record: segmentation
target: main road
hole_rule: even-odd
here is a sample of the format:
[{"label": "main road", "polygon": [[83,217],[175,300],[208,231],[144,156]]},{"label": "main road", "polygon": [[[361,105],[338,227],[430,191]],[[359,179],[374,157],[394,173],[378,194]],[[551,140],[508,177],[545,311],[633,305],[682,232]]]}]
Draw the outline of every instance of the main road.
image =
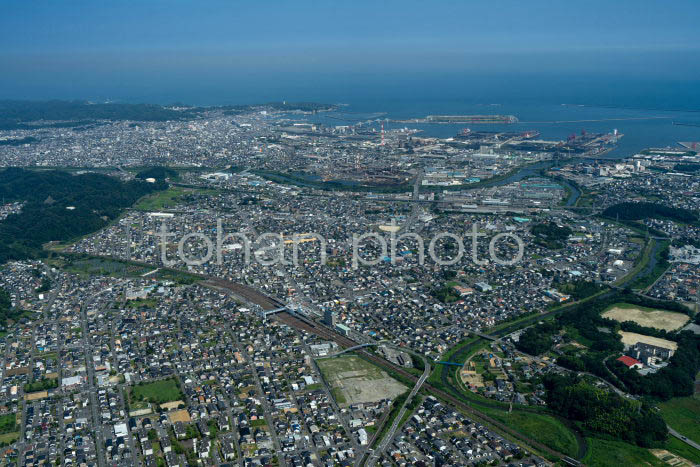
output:
[{"label": "main road", "polygon": [[697,443],[689,439],[685,436],[676,431],[669,426],[667,426],[669,433],[673,436],[679,439],[694,448],[698,450],[700,450],[700,444]]},{"label": "main road", "polygon": [[[505,424],[476,409],[452,394],[433,386],[428,383],[423,383],[427,390],[433,395],[463,412],[479,419],[503,433],[508,435],[543,453],[566,461],[570,458],[564,454],[548,447],[536,440],[524,435]],[[282,311],[274,316],[280,322],[316,335],[324,339],[333,341],[344,348],[355,346],[359,343],[333,330],[314,321]],[[267,296],[251,287],[221,279],[210,278],[205,284],[219,289],[227,290],[248,302],[256,304],[266,310],[270,310],[286,306],[281,301]],[[357,353],[363,358],[399,376],[406,381],[417,382],[418,377],[402,368],[373,353],[360,349]]]},{"label": "main road", "polygon": [[[419,380],[417,381],[409,395],[405,400],[398,415],[394,419],[392,425],[389,429],[377,448],[372,453],[365,465],[375,465],[393,439],[401,421],[405,415],[409,403],[414,398],[429,376],[431,369],[429,362],[425,362],[425,368],[423,373]],[[362,460],[355,465],[362,465]]]}]

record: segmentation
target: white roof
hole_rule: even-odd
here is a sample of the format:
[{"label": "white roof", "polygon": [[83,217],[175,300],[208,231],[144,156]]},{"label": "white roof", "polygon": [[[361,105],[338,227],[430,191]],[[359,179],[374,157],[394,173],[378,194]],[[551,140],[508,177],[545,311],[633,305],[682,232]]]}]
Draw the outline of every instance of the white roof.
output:
[{"label": "white roof", "polygon": [[128,433],[127,425],[125,423],[121,423],[119,424],[115,424],[114,427],[114,431],[116,436],[119,437],[126,437]]}]

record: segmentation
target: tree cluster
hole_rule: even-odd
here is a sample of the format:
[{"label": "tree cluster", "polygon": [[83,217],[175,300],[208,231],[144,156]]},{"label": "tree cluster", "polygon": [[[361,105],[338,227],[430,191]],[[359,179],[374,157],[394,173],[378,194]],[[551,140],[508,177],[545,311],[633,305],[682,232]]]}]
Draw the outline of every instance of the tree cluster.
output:
[{"label": "tree cluster", "polygon": [[673,170],[679,172],[692,173],[700,171],[700,164],[696,163],[679,163],[674,165]]},{"label": "tree cluster", "polygon": [[153,178],[159,181],[163,181],[167,178],[173,179],[177,179],[179,175],[177,171],[173,169],[166,167],[152,167],[141,171],[137,173],[135,177],[140,180],[144,180],[148,178]]},{"label": "tree cluster", "polygon": [[546,391],[546,400],[549,408],[556,413],[576,422],[586,432],[624,441],[648,448],[660,446],[667,440],[668,432],[664,420],[649,406],[640,402],[627,400],[615,393],[595,387],[572,376],[546,375],[543,381]]},{"label": "tree cluster", "polygon": [[596,282],[580,279],[557,286],[558,290],[563,293],[570,295],[574,301],[577,301],[593,295],[601,291],[604,287]]},{"label": "tree cluster", "polygon": [[558,249],[563,248],[564,244],[568,237],[572,234],[572,230],[566,226],[559,226],[553,222],[549,222],[547,223],[542,223],[534,224],[531,229],[532,235],[536,237],[539,244],[551,249]]},{"label": "tree cluster", "polygon": [[20,318],[24,311],[20,309],[12,307],[12,302],[9,294],[4,288],[0,288],[0,328],[6,328],[8,320],[15,321]]},{"label": "tree cluster", "polygon": [[539,355],[550,349],[553,343],[552,336],[558,332],[561,328],[556,321],[547,321],[527,329],[522,333],[516,345],[517,349],[531,355]]},{"label": "tree cluster", "polygon": [[690,223],[698,221],[698,214],[688,209],[671,207],[656,203],[646,202],[623,202],[611,206],[605,209],[601,215],[612,219],[631,220],[639,220],[651,218],[656,219],[665,219],[679,222]]},{"label": "tree cluster", "polygon": [[20,259],[42,256],[42,244],[52,241],[66,241],[99,230],[142,196],[167,187],[164,182],[148,183],[137,181],[124,182],[105,175],[90,173],[75,176],[63,171],[34,171],[16,168],[8,168],[0,172],[0,196],[7,201],[26,201],[21,212],[9,216],[0,223],[0,263],[12,259]]},{"label": "tree cluster", "polygon": [[82,124],[90,123],[98,120],[119,121],[129,120],[134,121],[160,121],[187,120],[195,118],[201,113],[202,109],[190,108],[177,110],[153,104],[140,104],[106,103],[97,104],[84,101],[62,101],[58,100],[44,101],[33,101],[1,100],[0,105],[0,128],[5,130],[35,128],[49,126],[53,127],[57,123],[61,123],[65,126],[73,126],[77,123]]}]

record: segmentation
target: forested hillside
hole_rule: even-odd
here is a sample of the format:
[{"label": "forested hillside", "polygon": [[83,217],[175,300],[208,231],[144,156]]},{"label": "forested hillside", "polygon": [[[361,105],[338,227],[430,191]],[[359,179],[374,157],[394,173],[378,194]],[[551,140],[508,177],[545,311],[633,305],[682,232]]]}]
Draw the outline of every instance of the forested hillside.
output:
[{"label": "forested hillside", "polygon": [[0,223],[0,263],[8,260],[40,256],[42,244],[51,241],[65,241],[98,230],[117,217],[122,211],[144,195],[168,187],[164,182],[152,183],[137,181],[123,182],[115,178],[93,173],[74,175],[61,171],[36,171],[14,168],[8,168],[0,171],[0,196],[5,202],[18,201],[26,202],[20,213],[10,215]]}]

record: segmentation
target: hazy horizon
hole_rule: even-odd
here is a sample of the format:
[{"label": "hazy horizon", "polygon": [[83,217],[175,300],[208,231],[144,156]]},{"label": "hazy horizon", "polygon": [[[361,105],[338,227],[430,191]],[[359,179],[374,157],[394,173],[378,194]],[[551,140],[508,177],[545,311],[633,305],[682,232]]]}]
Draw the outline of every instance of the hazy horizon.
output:
[{"label": "hazy horizon", "polygon": [[[700,109],[696,90],[700,75],[700,49],[697,45],[696,19],[700,11],[698,2],[622,1],[613,3],[592,0],[575,9],[569,3],[542,1],[528,2],[502,1],[493,6],[460,2],[361,2],[334,4],[310,1],[287,3],[237,5],[226,2],[207,2],[206,7],[189,1],[96,3],[80,1],[66,3],[9,1],[0,22],[0,59],[4,65],[0,80],[0,98],[43,99],[109,99],[125,101],[169,103],[177,101],[206,105],[289,99],[329,99],[336,101],[360,96],[386,98],[542,99],[553,102],[581,94],[579,103],[623,105],[625,100],[643,98],[655,89],[673,86],[677,90],[659,89],[661,97],[671,94],[674,102],[689,101],[685,108]],[[617,86],[619,94],[632,94],[617,104],[610,97]],[[611,89],[598,99],[590,99],[606,84]]]}]

